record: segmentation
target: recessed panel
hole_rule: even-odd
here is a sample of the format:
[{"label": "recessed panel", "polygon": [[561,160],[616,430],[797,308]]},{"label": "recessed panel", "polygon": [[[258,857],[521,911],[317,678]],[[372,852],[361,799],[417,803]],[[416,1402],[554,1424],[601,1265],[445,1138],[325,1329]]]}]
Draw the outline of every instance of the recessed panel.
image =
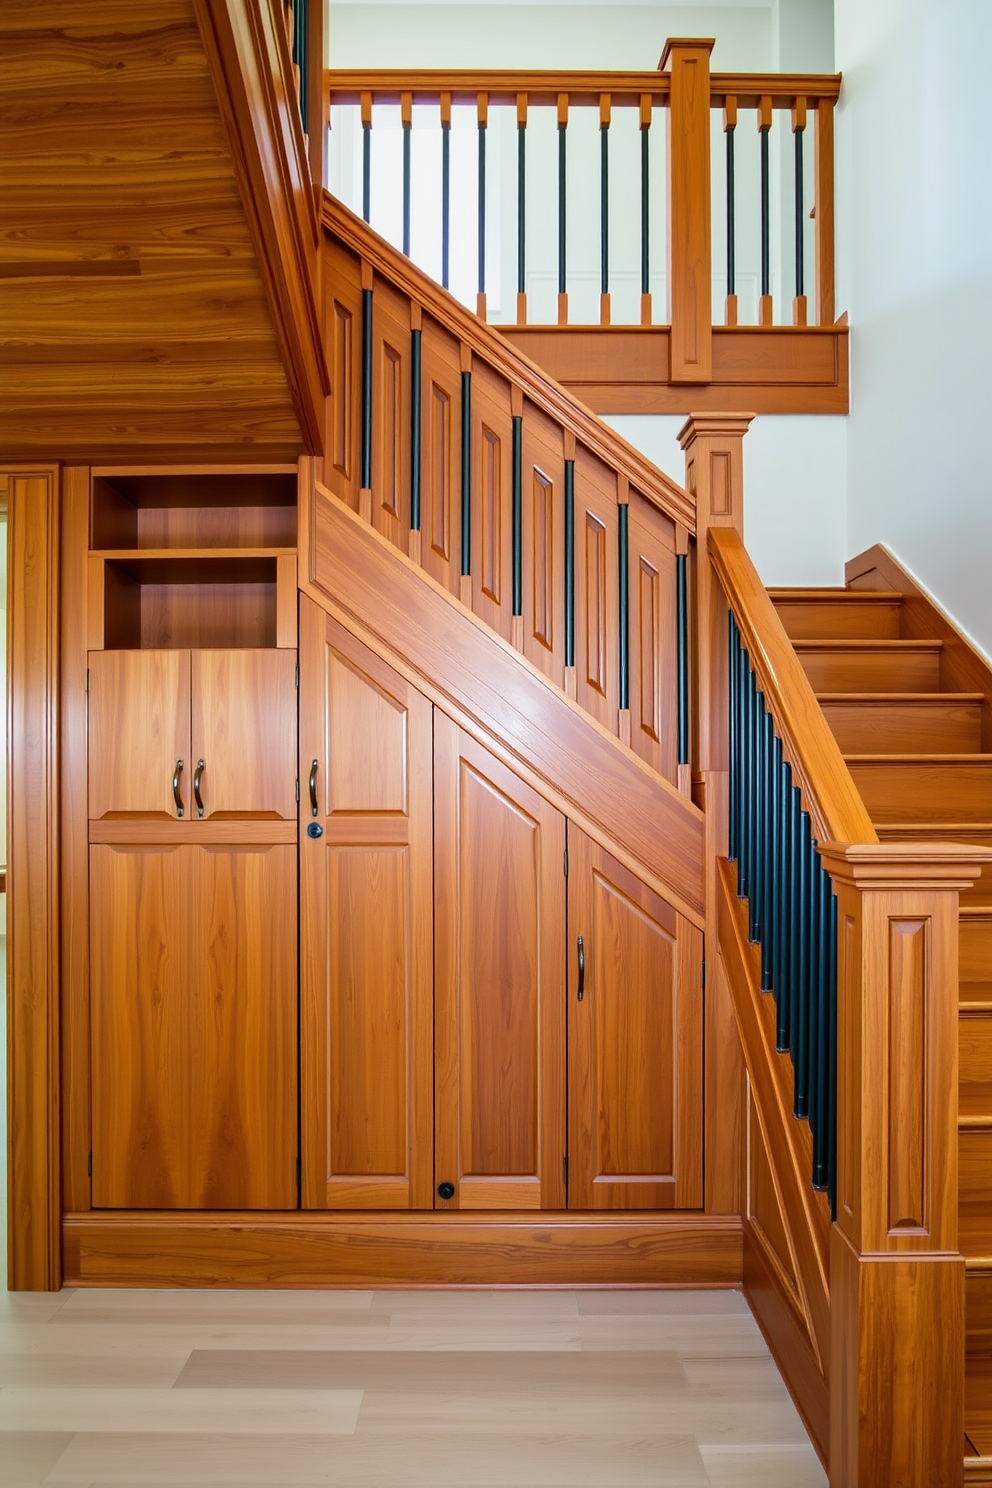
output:
[{"label": "recessed panel", "polygon": [[327,651],[327,686],[328,708],[327,730],[328,812],[332,815],[340,813],[407,813],[408,720],[406,706],[384,692],[372,679],[332,650]]}]

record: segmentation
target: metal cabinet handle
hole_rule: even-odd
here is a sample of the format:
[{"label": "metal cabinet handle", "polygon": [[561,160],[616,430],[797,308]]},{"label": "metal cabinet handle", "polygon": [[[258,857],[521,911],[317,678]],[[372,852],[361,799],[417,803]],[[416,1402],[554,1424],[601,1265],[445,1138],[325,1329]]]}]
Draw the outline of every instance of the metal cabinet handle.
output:
[{"label": "metal cabinet handle", "polygon": [[193,783],[193,790],[197,811],[198,817],[202,818],[204,814],[204,810],[203,803],[200,791],[200,786],[203,772],[205,768],[205,763],[204,759],[200,758],[197,763]]},{"label": "metal cabinet handle", "polygon": [[584,997],[585,965],[585,961],[584,938],[580,935],[577,940],[578,974],[577,1000],[582,1001]]},{"label": "metal cabinet handle", "polygon": [[180,792],[180,777],[183,767],[183,759],[177,759],[172,782],[172,789],[178,817],[182,818],[184,815],[184,807]]},{"label": "metal cabinet handle", "polygon": [[313,758],[309,776],[309,788],[311,811],[311,815],[315,818],[318,814],[318,804],[316,784],[318,768],[318,758]]}]

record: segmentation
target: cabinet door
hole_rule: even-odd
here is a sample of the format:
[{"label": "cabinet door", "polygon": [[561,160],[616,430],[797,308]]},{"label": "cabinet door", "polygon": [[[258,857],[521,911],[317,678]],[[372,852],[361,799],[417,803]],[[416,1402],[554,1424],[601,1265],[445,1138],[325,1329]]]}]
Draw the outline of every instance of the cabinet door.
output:
[{"label": "cabinet door", "polygon": [[[201,758],[200,788],[204,818],[244,816],[296,819],[296,654],[295,650],[249,649],[193,650],[191,661],[191,777]],[[195,817],[198,808],[191,800],[190,813]]]},{"label": "cabinet door", "polygon": [[564,931],[565,927],[564,818],[486,750],[435,711],[435,839],[436,1181],[454,1185],[454,1195],[439,1207],[511,1209],[552,1209],[564,1207]]},{"label": "cabinet door", "polygon": [[180,760],[179,789],[187,818],[191,809],[190,720],[190,654],[183,650],[114,650],[89,652],[88,741],[89,818],[96,819],[114,815],[135,814],[157,817],[177,817],[172,780]]},{"label": "cabinet door", "polygon": [[[578,1209],[702,1207],[702,934],[612,857],[570,823],[569,848],[568,1048],[569,1052],[569,1207]],[[580,971],[579,936],[585,972]]]},{"label": "cabinet door", "polygon": [[188,1201],[186,1093],[189,1035],[187,989],[189,950],[184,934],[184,851],[177,847],[139,849],[94,845],[90,849],[90,955],[92,1107],[92,1202],[95,1207],[183,1207]]},{"label": "cabinet door", "polygon": [[254,848],[123,848],[93,844],[90,855],[93,1202],[95,1207],[158,1208],[289,1208],[296,1203],[296,1016],[295,849],[289,844]]},{"label": "cabinet door", "polygon": [[[432,713],[429,701],[309,601],[301,598],[301,1037],[303,1164],[303,1203],[313,1208],[430,1208],[433,1194]],[[317,809],[314,815],[308,785],[312,775]]]}]

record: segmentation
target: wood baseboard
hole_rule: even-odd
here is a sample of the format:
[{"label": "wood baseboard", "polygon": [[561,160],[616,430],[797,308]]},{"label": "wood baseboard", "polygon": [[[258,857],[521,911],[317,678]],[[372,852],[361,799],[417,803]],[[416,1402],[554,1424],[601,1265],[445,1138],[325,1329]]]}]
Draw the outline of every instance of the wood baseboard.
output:
[{"label": "wood baseboard", "polygon": [[260,1214],[126,1212],[66,1214],[63,1223],[64,1284],[73,1286],[317,1288],[323,1287],[654,1286],[733,1287],[742,1284],[742,1229],[739,1217],[649,1211],[642,1214],[427,1214],[319,1213]]},{"label": "wood baseboard", "polygon": [[745,1295],[820,1458],[826,1467],[829,1444],[829,1395],[827,1383],[814,1357],[807,1338],[794,1311],[787,1303],[778,1280],[753,1233],[750,1222],[745,1219],[743,1230],[743,1263]]}]

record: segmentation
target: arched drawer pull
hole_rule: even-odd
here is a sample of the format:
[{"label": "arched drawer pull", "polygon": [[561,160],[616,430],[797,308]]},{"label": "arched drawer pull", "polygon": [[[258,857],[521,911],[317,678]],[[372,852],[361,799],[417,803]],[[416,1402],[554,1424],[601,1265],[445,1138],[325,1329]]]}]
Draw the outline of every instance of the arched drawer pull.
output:
[{"label": "arched drawer pull", "polygon": [[577,1000],[582,1001],[584,997],[585,967],[585,957],[584,938],[580,935],[577,940],[578,970],[578,977]]},{"label": "arched drawer pull", "polygon": [[313,758],[309,776],[309,788],[311,811],[313,817],[318,816],[318,803],[316,786],[318,767],[318,758]]},{"label": "arched drawer pull", "polygon": [[176,762],[172,783],[172,789],[178,818],[184,817],[184,807],[180,792],[180,777],[183,767],[183,761],[180,757]]},{"label": "arched drawer pull", "polygon": [[204,814],[204,809],[200,789],[201,781],[205,765],[204,759],[200,758],[197,763],[193,783],[193,790],[197,811],[198,818],[202,818]]}]

